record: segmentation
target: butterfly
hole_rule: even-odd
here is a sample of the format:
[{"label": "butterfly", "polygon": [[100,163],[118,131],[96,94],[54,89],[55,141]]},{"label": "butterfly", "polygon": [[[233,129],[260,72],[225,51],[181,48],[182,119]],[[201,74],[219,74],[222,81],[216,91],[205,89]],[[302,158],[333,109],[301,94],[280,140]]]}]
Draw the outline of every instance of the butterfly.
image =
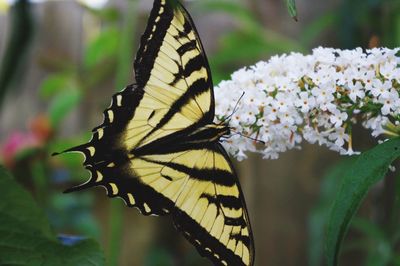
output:
[{"label": "butterfly", "polygon": [[100,186],[105,187],[109,197],[121,197],[128,206],[138,208],[143,215],[170,215],[176,228],[195,246],[201,255],[207,257],[216,265],[254,265],[254,243],[247,209],[238,179],[228,155],[219,141],[222,136],[229,136],[230,127],[224,123],[213,123],[215,106],[211,73],[205,53],[192,19],[186,9],[178,1],[162,0],[155,0],[134,64],[136,82],[113,96],[111,106],[104,111],[104,122],[93,130],[92,139],[87,143],[69,149],[63,152],[79,152],[84,154],[85,159],[83,164],[91,173],[90,179],[85,183],[69,189],[65,192],[70,192]]}]

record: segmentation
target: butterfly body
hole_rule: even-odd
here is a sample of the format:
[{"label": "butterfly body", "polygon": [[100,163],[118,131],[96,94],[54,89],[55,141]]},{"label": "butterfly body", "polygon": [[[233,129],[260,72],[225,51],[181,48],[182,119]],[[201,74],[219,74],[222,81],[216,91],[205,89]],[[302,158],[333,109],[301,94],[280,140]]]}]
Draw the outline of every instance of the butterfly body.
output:
[{"label": "butterfly body", "polygon": [[219,142],[220,138],[224,136],[229,136],[230,134],[230,127],[224,124],[217,124],[213,123],[208,125],[207,125],[198,129],[191,134],[189,136],[189,141],[194,144],[199,144],[203,143],[206,144],[212,142]]},{"label": "butterfly body", "polygon": [[216,145],[219,141],[222,136],[229,136],[230,132],[230,128],[224,125],[214,124],[211,124],[195,129],[191,132],[185,132],[185,134],[178,134],[170,138],[153,143],[151,143],[139,148],[133,148],[129,153],[130,155],[138,157],[151,154],[158,154],[176,152],[187,150],[195,148],[203,148],[207,147],[211,145]]},{"label": "butterfly body", "polygon": [[67,190],[69,192],[100,186],[105,188],[109,197],[121,197],[128,206],[138,208],[143,215],[170,215],[176,228],[196,247],[200,254],[207,257],[217,265],[254,265],[254,244],[247,210],[238,179],[228,155],[220,143],[221,137],[230,135],[230,127],[224,123],[218,124],[214,123],[214,95],[209,65],[193,22],[188,13],[180,3],[172,5],[167,0],[155,0],[153,8],[134,64],[136,84],[127,86],[124,90],[114,95],[110,107],[104,111],[104,122],[93,130],[93,137],[89,142],[67,150],[64,152],[79,152],[85,155],[84,165],[91,173],[90,179],[85,183]]},{"label": "butterfly body", "polygon": [[131,152],[131,154],[136,155],[141,155],[151,153],[156,153],[159,147],[164,152],[170,152],[183,150],[192,148],[201,148],[209,145],[213,145],[219,141],[222,136],[229,136],[230,132],[230,128],[225,125],[216,124],[212,123],[198,128],[194,128],[192,131],[188,131],[168,138],[154,143],[151,143],[139,148],[134,148]]}]

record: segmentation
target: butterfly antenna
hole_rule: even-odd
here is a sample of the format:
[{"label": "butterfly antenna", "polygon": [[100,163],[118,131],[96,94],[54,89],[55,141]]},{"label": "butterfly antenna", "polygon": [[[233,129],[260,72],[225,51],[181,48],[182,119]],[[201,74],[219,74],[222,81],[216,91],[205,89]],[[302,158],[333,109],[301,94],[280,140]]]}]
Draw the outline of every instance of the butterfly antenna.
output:
[{"label": "butterfly antenna", "polygon": [[241,136],[247,138],[255,142],[260,143],[264,145],[266,144],[265,142],[257,138],[255,138],[241,134],[241,133],[238,134]]},{"label": "butterfly antenna", "polygon": [[224,122],[231,119],[231,118],[238,109],[238,105],[241,100],[243,97],[245,93],[244,91],[236,103],[233,110],[231,114],[225,118],[223,122]]},{"label": "butterfly antenna", "polygon": [[257,137],[255,138],[248,136],[241,134],[243,133],[237,132],[233,132],[235,133],[230,136],[231,137],[235,135],[240,135],[240,136],[251,140],[255,142],[260,143],[264,145],[266,144],[265,142],[257,138]]}]

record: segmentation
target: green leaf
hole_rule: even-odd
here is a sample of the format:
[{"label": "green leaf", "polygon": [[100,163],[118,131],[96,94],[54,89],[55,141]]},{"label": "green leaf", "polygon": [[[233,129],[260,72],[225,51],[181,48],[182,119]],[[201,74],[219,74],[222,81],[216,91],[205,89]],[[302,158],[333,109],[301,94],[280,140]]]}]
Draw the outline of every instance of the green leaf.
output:
[{"label": "green leaf", "polygon": [[91,41],[86,49],[84,60],[84,64],[87,68],[91,68],[109,58],[113,58],[117,55],[119,44],[120,36],[120,32],[115,28],[111,28],[104,29],[95,39]]},{"label": "green leaf", "polygon": [[308,233],[309,231],[308,240],[308,266],[318,266],[322,264],[324,253],[325,227],[328,221],[331,204],[340,186],[343,175],[346,169],[355,161],[356,157],[353,156],[348,158],[343,159],[328,170],[322,179],[319,198],[317,204],[311,211],[308,221]]},{"label": "green leaf", "polygon": [[344,175],[342,184],[331,209],[329,222],[327,230],[326,247],[327,262],[329,266],[337,265],[338,261],[338,256],[342,242],[349,226],[351,220],[368,191],[371,187],[385,176],[389,166],[394,160],[400,156],[400,138],[396,138],[387,141],[360,155],[354,163],[348,169]]},{"label": "green leaf", "polygon": [[39,88],[39,92],[41,96],[42,97],[46,99],[54,95],[59,92],[64,90],[69,89],[73,86],[73,82],[72,77],[70,73],[58,73],[49,76],[42,82]]},{"label": "green leaf", "polygon": [[286,3],[288,10],[289,13],[292,18],[297,21],[297,11],[296,7],[295,0],[285,0],[286,2]]},{"label": "green leaf", "polygon": [[76,106],[78,105],[81,99],[81,92],[78,90],[74,89],[72,90],[64,91],[56,96],[53,100],[51,104],[49,109],[50,121],[53,128],[57,128],[57,127],[65,116]]},{"label": "green leaf", "polygon": [[160,248],[155,247],[151,249],[150,250],[149,254],[146,255],[144,265],[145,266],[159,265],[170,266],[176,265],[176,264],[173,257],[167,250]]},{"label": "green leaf", "polygon": [[59,242],[52,231],[44,213],[38,207],[31,196],[25,191],[8,175],[4,169],[0,165],[0,230],[1,234],[0,243],[0,265],[41,265],[45,266],[72,265],[92,266],[95,265],[104,265],[104,258],[99,246],[95,241],[87,239],[83,239],[72,245],[64,245]]}]

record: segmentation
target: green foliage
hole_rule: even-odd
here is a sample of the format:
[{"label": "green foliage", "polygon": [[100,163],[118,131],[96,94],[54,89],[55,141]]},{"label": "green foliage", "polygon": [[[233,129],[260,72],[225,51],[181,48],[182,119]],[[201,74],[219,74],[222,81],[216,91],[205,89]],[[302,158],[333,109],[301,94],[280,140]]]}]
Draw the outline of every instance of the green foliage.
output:
[{"label": "green foliage", "polygon": [[[319,199],[318,203],[311,213],[309,219],[308,229],[309,233],[308,250],[308,266],[316,266],[325,265],[323,262],[323,250],[326,233],[326,226],[329,222],[330,216],[330,210],[333,202],[334,202],[341,184],[346,173],[356,162],[358,156],[354,156],[343,160],[329,170],[322,180]],[[382,227],[364,218],[354,217],[351,221],[351,225],[352,229],[361,233],[362,240],[354,240],[345,242],[343,246],[345,250],[353,249],[362,250],[367,254],[366,258],[365,265],[372,266],[387,265],[391,262],[395,263],[396,259],[396,244],[398,240],[399,232],[398,224],[399,218],[393,221],[394,224],[393,233],[387,231]],[[399,210],[398,205],[394,204],[395,213],[399,214]]]},{"label": "green foliage", "polygon": [[400,178],[397,177],[394,181],[395,189],[394,201],[391,207],[393,210],[387,213],[390,217],[385,223],[373,221],[365,218],[356,217],[353,219],[351,224],[353,231],[358,231],[361,235],[361,240],[348,242],[344,246],[345,249],[354,248],[365,252],[366,256],[364,265],[369,266],[399,265],[398,245],[400,238],[400,230],[399,226],[400,218],[400,194],[399,196],[400,188]]},{"label": "green foliage", "polygon": [[0,202],[4,203],[0,205],[0,230],[2,233],[0,240],[0,265],[47,265],[51,266],[66,265],[104,265],[104,259],[97,243],[92,240],[84,239],[73,245],[64,245],[59,242],[51,229],[46,217],[40,208],[35,203],[29,194],[25,191],[0,167]]},{"label": "green foliage", "polygon": [[174,259],[169,252],[162,248],[153,248],[146,257],[144,264],[144,266],[152,266],[156,265],[171,266],[175,265],[177,263],[174,263]]},{"label": "green foliage", "polygon": [[94,40],[90,42],[86,50],[84,57],[84,64],[86,68],[91,68],[101,63],[106,63],[106,60],[110,58],[114,58],[117,54],[118,49],[119,45],[119,41],[121,36],[117,28],[113,27],[108,28],[103,30]]},{"label": "green foliage", "polygon": [[385,176],[389,166],[394,160],[400,156],[400,138],[396,138],[385,142],[362,154],[358,158],[346,171],[343,178],[343,182],[338,193],[335,198],[329,218],[326,243],[327,249],[327,261],[328,265],[333,266],[338,264],[338,257],[341,245],[352,218],[370,188]]},{"label": "green foliage", "polygon": [[39,88],[39,93],[42,98],[47,99],[55,95],[60,91],[72,89],[74,86],[74,80],[72,74],[68,72],[59,72],[61,73],[56,73],[47,77],[42,83]]},{"label": "green foliage", "polygon": [[339,16],[335,26],[337,30],[338,38],[340,42],[340,46],[345,48],[362,47],[367,48],[370,44],[372,36],[377,38],[377,43],[372,43],[372,45],[394,47],[399,46],[400,43],[395,40],[398,38],[398,24],[396,25],[400,16],[400,1],[394,0],[372,0],[368,1],[362,0],[354,0],[352,1],[342,1],[340,8],[336,11]]},{"label": "green foliage", "polygon": [[288,10],[289,13],[291,17],[295,19],[297,22],[297,11],[296,7],[295,0],[285,0]]},{"label": "green foliage", "polygon": [[325,227],[329,220],[330,208],[339,188],[339,186],[345,171],[354,163],[356,157],[350,157],[342,160],[331,168],[330,168],[322,179],[318,204],[315,207],[311,212],[308,223],[309,238],[308,247],[308,266],[320,266],[323,259],[325,234]]},{"label": "green foliage", "polygon": [[[82,158],[78,156],[68,155],[51,159],[47,156],[56,151],[60,151],[86,141],[90,138],[90,134],[80,134],[69,141],[64,139],[61,144],[51,137],[40,148],[29,156],[15,158],[18,164],[24,165],[23,169],[15,169],[21,178],[32,190],[41,206],[58,230],[78,232],[97,237],[99,234],[97,221],[93,217],[89,210],[93,205],[93,198],[91,193],[87,193],[85,197],[78,195],[61,195],[59,189],[54,193],[54,184],[62,182],[63,187],[70,186],[65,182],[72,182],[88,175],[87,171],[82,168]],[[115,63],[120,52],[119,48],[121,39],[118,21],[120,17],[116,10],[106,8],[99,10],[86,9],[101,20],[104,26],[98,34],[93,36],[85,46],[85,51],[81,65],[74,65],[62,59],[51,61],[57,63],[54,67],[57,71],[47,77],[42,83],[38,90],[39,95],[44,101],[49,103],[46,117],[49,121],[52,132],[58,132],[58,128],[62,125],[69,114],[78,108],[84,98],[88,97],[94,88],[102,81],[116,72]],[[37,242],[28,237],[23,241],[32,244],[32,247],[24,247],[31,255],[22,254],[21,258],[34,259],[43,257],[43,265],[103,265],[103,257],[94,241],[84,240],[73,246],[62,246],[52,233],[46,238],[36,234]],[[0,258],[18,257],[15,252],[19,251],[2,249],[0,253]],[[37,265],[41,261],[31,261],[28,265]],[[47,221],[39,224],[48,225]],[[132,48],[127,43],[125,47]],[[130,61],[132,57],[124,59]],[[27,154],[23,150],[20,154]],[[56,258],[51,255],[58,254]],[[48,256],[44,253],[52,253]],[[26,208],[31,209],[32,205]]]},{"label": "green foliage", "polygon": [[90,193],[81,193],[77,195],[60,193],[57,190],[52,196],[52,200],[50,204],[49,209],[47,212],[54,228],[59,230],[63,230],[73,228],[76,233],[98,239],[101,232],[98,224],[94,218],[88,210],[90,210],[94,204],[94,199]]},{"label": "green foliage", "polygon": [[64,91],[56,96],[53,100],[49,108],[49,113],[51,125],[56,129],[70,111],[74,110],[76,106],[80,103],[82,95],[80,91],[75,89]]}]

